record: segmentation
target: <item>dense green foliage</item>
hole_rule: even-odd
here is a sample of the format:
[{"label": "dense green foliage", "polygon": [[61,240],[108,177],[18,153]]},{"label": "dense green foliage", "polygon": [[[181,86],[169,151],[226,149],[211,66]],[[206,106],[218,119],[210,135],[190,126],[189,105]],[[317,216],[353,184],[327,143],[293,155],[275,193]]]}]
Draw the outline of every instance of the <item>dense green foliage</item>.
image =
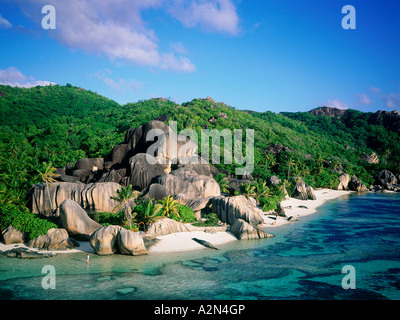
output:
[{"label": "dense green foliage", "polygon": [[2,230],[10,226],[11,226],[25,234],[27,241],[46,234],[49,229],[53,228],[57,228],[57,225],[45,219],[42,219],[30,212],[27,208],[21,207],[17,205],[12,204],[8,204],[0,207],[0,230]]},{"label": "dense green foliage", "polygon": [[[349,109],[345,120],[323,116],[315,116],[307,112],[277,114],[269,111],[261,113],[243,111],[209,99],[197,99],[181,104],[160,98],[121,105],[93,92],[69,85],[23,88],[0,85],[0,179],[0,206],[15,204],[23,213],[27,202],[26,196],[32,184],[44,181],[43,175],[51,178],[46,182],[51,183],[52,167],[72,166],[78,159],[107,156],[115,145],[122,142],[126,131],[163,115],[168,116],[168,120],[177,122],[177,130],[194,129],[200,139],[202,129],[230,130],[241,129],[245,138],[245,129],[255,129],[254,168],[253,177],[265,180],[274,174],[283,181],[297,175],[313,187],[336,187],[339,167],[351,175],[356,174],[367,186],[374,183],[378,172],[383,169],[391,170],[394,174],[399,174],[400,136],[379,124],[369,124],[368,114]],[[219,143],[222,148],[220,164],[214,165],[226,173],[234,174],[234,169],[243,165],[235,163],[224,165],[224,138]],[[362,153],[370,154],[374,150],[380,159],[380,164],[370,164],[359,158]],[[266,209],[274,207],[274,198],[259,195],[258,200]],[[290,149],[276,154],[270,153],[268,147],[279,143]],[[221,174],[218,182],[226,188],[226,181]],[[214,148],[209,147],[210,159]],[[211,145],[219,142],[209,140]]]}]

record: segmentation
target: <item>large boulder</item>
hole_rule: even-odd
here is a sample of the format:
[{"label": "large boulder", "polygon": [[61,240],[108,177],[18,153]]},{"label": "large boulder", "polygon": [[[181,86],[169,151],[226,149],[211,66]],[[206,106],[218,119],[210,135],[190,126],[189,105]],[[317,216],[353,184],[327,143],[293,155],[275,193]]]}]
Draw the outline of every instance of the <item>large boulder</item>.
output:
[{"label": "large boulder", "polygon": [[88,240],[91,234],[96,230],[102,227],[100,224],[92,220],[77,202],[67,199],[62,202],[59,208],[59,214],[61,227],[66,229],[70,235],[83,240]]},{"label": "large boulder", "polygon": [[120,252],[119,251],[118,246],[118,235],[120,231],[121,227],[113,225],[109,225],[109,226],[98,229],[92,234],[89,240],[90,244],[97,254],[102,255],[108,255]]},{"label": "large boulder", "polygon": [[211,201],[211,197],[206,198],[192,199],[188,198],[185,194],[179,194],[174,197],[174,198],[177,202],[183,205],[185,205],[189,207],[195,211],[199,211],[206,208],[210,203]]},{"label": "large boulder", "polygon": [[164,175],[164,171],[163,166],[160,165],[155,158],[148,154],[143,153],[139,153],[129,159],[129,167],[130,183],[134,189],[143,190],[148,187],[153,179],[158,176]]},{"label": "large boulder", "polygon": [[128,159],[130,154],[130,150],[131,150],[128,145],[129,144],[124,143],[118,145],[114,147],[109,156],[109,161],[105,162],[104,164],[104,168],[108,170],[114,166],[122,163]]},{"label": "large boulder", "polygon": [[189,182],[197,188],[200,192],[200,197],[203,198],[219,196],[221,193],[219,185],[212,177],[208,176],[192,176],[188,178],[185,181]]},{"label": "large boulder", "polygon": [[36,214],[41,214],[47,216],[52,216],[64,200],[68,199],[76,201],[83,209],[89,212],[111,212],[119,203],[109,197],[115,196],[117,190],[121,190],[121,185],[112,182],[102,183],[92,183],[88,184],[76,183],[59,182],[49,185],[42,183],[33,185],[30,191],[32,212]]},{"label": "large boulder", "polygon": [[212,212],[216,213],[221,221],[228,224],[233,225],[237,219],[241,219],[249,223],[254,227],[265,222],[261,215],[263,211],[257,207],[253,202],[247,199],[242,195],[238,195],[240,196],[228,197],[220,196],[211,198],[211,208]]},{"label": "large boulder", "polygon": [[366,186],[359,178],[354,175],[350,181],[348,186],[350,190],[359,192],[363,192],[368,190]]},{"label": "large boulder", "polygon": [[378,174],[379,185],[383,186],[386,189],[391,190],[393,189],[393,185],[397,184],[398,180],[397,179],[393,173],[387,170],[383,170]]},{"label": "large boulder", "polygon": [[168,191],[169,195],[174,196],[180,194],[185,194],[188,198],[192,198],[194,199],[203,197],[199,189],[189,182],[181,179],[176,176],[169,174],[166,175],[160,176],[155,179],[155,183],[157,183],[165,187]]},{"label": "large boulder", "polygon": [[4,244],[8,245],[11,244],[23,243],[24,238],[24,234],[19,230],[18,230],[12,226],[8,226],[7,228],[2,231],[2,238],[4,242]]},{"label": "large boulder", "polygon": [[184,224],[168,218],[163,218],[159,219],[150,225],[147,231],[147,236],[150,237],[156,237],[179,232],[185,232],[189,231],[188,227]]},{"label": "large boulder", "polygon": [[89,170],[89,171],[96,172],[100,170],[103,170],[104,166],[104,159],[102,158],[85,158],[78,160],[75,165],[76,169]]},{"label": "large boulder", "polygon": [[143,239],[140,235],[134,232],[122,228],[119,230],[118,237],[118,247],[119,251],[121,254],[132,255],[139,255],[148,254],[148,252],[144,244]]},{"label": "large boulder", "polygon": [[160,200],[170,195],[168,189],[161,185],[157,183],[152,183],[143,193],[143,197],[147,198],[151,198],[155,200]]},{"label": "large boulder", "polygon": [[316,197],[313,188],[304,182],[301,177],[297,177],[292,180],[295,184],[294,190],[291,197],[301,200],[316,200]]},{"label": "large boulder", "polygon": [[273,236],[260,229],[256,227],[254,227],[247,222],[241,219],[237,219],[234,223],[230,228],[230,232],[236,236],[239,240],[245,240],[262,239],[266,238],[273,237]]},{"label": "large boulder", "polygon": [[345,173],[342,173],[339,177],[339,184],[337,188],[337,190],[348,190],[348,185],[351,179],[350,178],[349,174]]},{"label": "large boulder", "polygon": [[52,228],[48,230],[46,235],[40,236],[36,238],[29,241],[27,245],[28,247],[35,248],[41,250],[68,250],[74,248],[74,244],[69,238],[67,230],[63,228]]},{"label": "large boulder", "polygon": [[127,170],[125,169],[127,168],[124,168],[120,169],[111,169],[111,171],[105,172],[103,173],[101,177],[97,182],[110,182],[121,183],[121,181],[125,178]]}]

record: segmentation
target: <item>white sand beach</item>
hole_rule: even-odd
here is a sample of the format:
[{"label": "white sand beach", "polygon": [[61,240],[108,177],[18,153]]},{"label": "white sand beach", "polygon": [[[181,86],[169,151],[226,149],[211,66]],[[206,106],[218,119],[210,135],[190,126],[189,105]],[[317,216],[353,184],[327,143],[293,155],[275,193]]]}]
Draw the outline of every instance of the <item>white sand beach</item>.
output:
[{"label": "white sand beach", "polygon": [[[293,216],[292,222],[301,217],[316,213],[318,208],[326,202],[326,201],[338,198],[355,192],[353,191],[342,191],[327,189],[318,189],[314,191],[317,200],[300,200],[293,198],[288,199],[281,202],[281,205],[284,209],[287,217]],[[275,227],[280,226],[287,223],[292,223],[285,218],[278,216],[276,221],[274,215],[263,215],[265,223],[260,227]]]},{"label": "white sand beach", "polygon": [[[235,236],[229,232],[224,231],[220,231],[210,232],[206,232],[201,228],[190,227],[194,231],[175,233],[158,237],[158,242],[149,249],[149,253],[159,253],[176,252],[193,250],[206,249],[204,246],[191,239],[196,238],[207,241],[216,247],[237,240]],[[316,213],[319,206],[323,205],[326,201],[350,194],[352,191],[339,191],[327,189],[319,189],[315,190],[316,200],[300,200],[292,198],[286,200],[281,203],[288,217],[294,217],[289,221],[283,217],[278,217],[275,221],[275,215],[271,215],[263,214],[264,222],[260,227],[263,228],[278,227],[287,223],[295,223],[296,220],[304,216]],[[80,246],[72,250],[60,251],[40,251],[36,249],[29,248],[29,250],[41,253],[53,253],[57,254],[66,253],[78,253],[76,252],[95,253],[89,242],[79,241]],[[18,247],[27,247],[23,244],[17,244],[5,245],[0,242],[0,253]]]}]

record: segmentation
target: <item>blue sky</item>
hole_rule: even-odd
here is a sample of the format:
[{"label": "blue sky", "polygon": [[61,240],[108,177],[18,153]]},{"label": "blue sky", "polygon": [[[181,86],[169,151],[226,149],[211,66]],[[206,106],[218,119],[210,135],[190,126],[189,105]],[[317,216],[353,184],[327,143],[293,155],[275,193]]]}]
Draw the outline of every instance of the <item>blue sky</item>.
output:
[{"label": "blue sky", "polygon": [[[180,103],[208,96],[238,108],[260,111],[306,111],[321,105],[343,108],[354,108],[362,111],[393,110],[400,108],[400,1],[342,0],[151,0],[1,0],[0,13],[0,83],[26,87],[51,83],[63,84],[70,83],[101,94],[122,104],[155,97],[169,98]],[[356,11],[356,29],[342,29],[342,7],[346,5],[353,5]],[[56,11],[56,29],[43,29],[41,23],[46,14],[42,14],[42,6],[52,4]]]}]

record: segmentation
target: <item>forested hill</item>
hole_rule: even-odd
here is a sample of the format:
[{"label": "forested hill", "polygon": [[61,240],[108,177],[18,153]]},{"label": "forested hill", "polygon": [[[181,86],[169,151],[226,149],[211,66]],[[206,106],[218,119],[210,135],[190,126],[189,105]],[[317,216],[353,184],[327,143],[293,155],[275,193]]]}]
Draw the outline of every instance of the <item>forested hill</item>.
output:
[{"label": "forested hill", "polygon": [[[120,105],[116,102],[90,91],[69,85],[65,86],[52,86],[29,88],[19,88],[7,86],[0,86],[0,181],[0,196],[10,191],[23,195],[33,182],[37,182],[36,175],[37,169],[43,162],[50,163],[56,167],[63,167],[82,158],[103,157],[110,153],[113,147],[123,141],[126,130],[160,117],[167,123],[171,120],[177,121],[178,131],[187,128],[194,128],[199,134],[202,129],[255,129],[255,168],[252,176],[266,179],[273,174],[285,179],[290,175],[300,175],[313,187],[334,187],[337,182],[337,169],[340,168],[351,175],[356,174],[365,184],[373,184],[378,170],[387,169],[399,174],[400,144],[399,134],[385,122],[372,121],[372,115],[354,110],[346,110],[346,117],[325,115],[320,112],[283,113],[263,112],[254,112],[239,110],[211,98],[197,99],[180,104],[161,98]],[[232,173],[235,165],[221,165],[217,166]],[[372,162],[368,158],[374,151],[377,155]]]}]

